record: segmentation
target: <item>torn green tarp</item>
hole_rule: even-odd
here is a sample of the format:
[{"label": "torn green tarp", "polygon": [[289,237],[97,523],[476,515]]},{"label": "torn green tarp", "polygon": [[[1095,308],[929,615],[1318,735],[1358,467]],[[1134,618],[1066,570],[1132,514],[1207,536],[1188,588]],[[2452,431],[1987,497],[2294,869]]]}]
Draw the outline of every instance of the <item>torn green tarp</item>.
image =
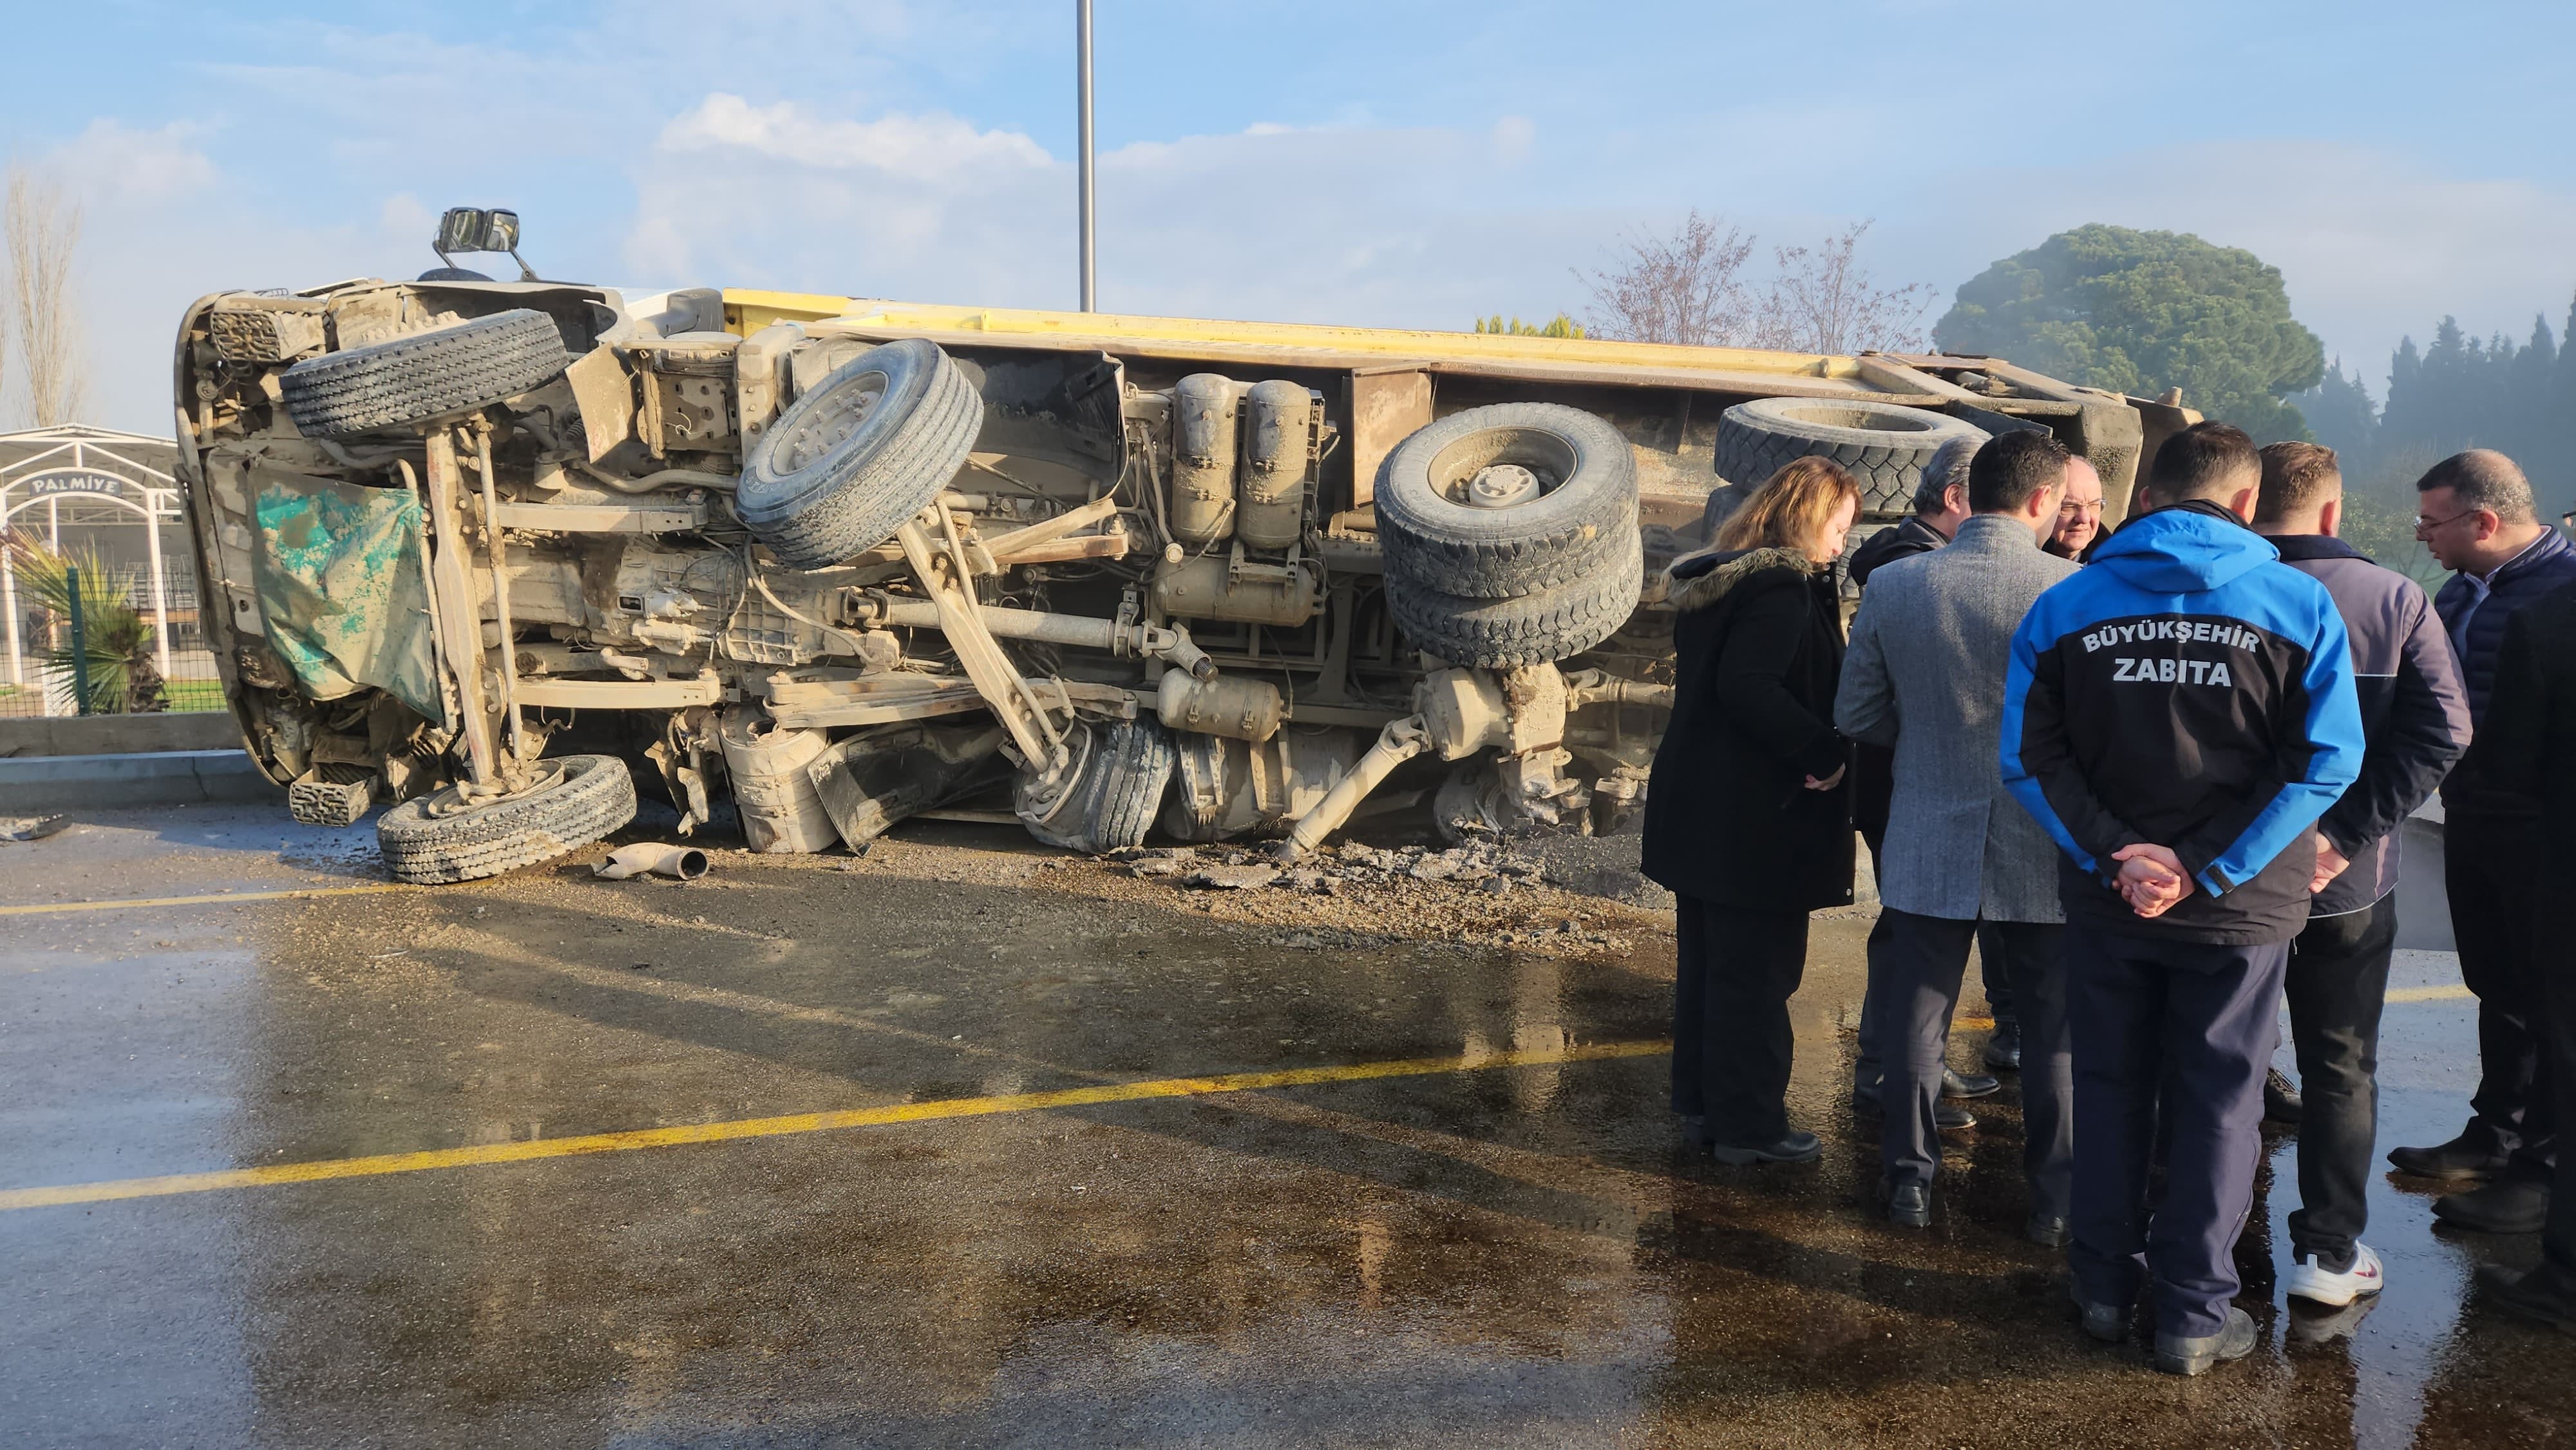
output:
[{"label": "torn green tarp", "polygon": [[337,699],[369,686],[385,690],[429,720],[444,722],[447,715],[437,673],[423,550],[424,511],[408,491],[352,485],[319,478],[271,472],[259,476],[255,510],[258,531],[254,578],[270,646],[294,673],[303,693],[315,699]]}]

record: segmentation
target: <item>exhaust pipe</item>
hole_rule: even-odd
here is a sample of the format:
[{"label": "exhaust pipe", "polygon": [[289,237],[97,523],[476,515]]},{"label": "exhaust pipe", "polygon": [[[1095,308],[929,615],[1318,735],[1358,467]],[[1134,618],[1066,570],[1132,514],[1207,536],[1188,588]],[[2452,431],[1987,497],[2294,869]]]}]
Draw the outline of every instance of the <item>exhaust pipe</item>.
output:
[{"label": "exhaust pipe", "polygon": [[686,881],[696,879],[708,873],[710,862],[704,851],[688,846],[658,843],[639,843],[622,847],[611,853],[606,862],[595,868],[595,875],[602,879],[619,880],[647,874],[660,875]]}]

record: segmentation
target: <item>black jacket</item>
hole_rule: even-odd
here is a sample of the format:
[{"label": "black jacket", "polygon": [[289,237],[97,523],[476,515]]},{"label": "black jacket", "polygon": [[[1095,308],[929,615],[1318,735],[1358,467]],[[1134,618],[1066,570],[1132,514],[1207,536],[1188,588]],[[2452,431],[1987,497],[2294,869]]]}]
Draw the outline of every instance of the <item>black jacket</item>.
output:
[{"label": "black jacket", "polygon": [[2414,581],[2376,564],[2340,539],[2320,535],[2273,536],[2283,562],[2326,585],[2346,625],[2366,748],[2359,779],[2320,819],[2316,830],[2351,860],[2348,868],[2314,899],[2312,915],[2329,916],[2365,909],[2396,888],[2401,865],[2399,850],[2402,821],[2428,799],[2466,747],[2470,733],[2469,708],[2453,653],[2427,595]]},{"label": "black jacket", "polygon": [[[2151,514],[2118,531],[2092,564],[2039,596],[2016,633],[2007,677],[2000,759],[2005,784],[2062,847],[2061,890],[2070,922],[2129,935],[2235,945],[2288,941],[2309,918],[2314,824],[2357,778],[2365,749],[2344,624],[2332,598],[2318,581],[2278,562],[2278,550],[2217,505],[2191,502]],[[2117,851],[2144,842],[2174,851],[2197,888],[2161,917],[2137,918],[2112,887]]]},{"label": "black jacket", "polygon": [[2556,870],[2550,890],[2555,891],[2576,851],[2576,842],[2564,825],[2576,819],[2576,585],[2564,585],[2522,606],[2507,621],[2497,652],[2493,688],[2475,746],[2495,786],[2533,803],[2554,828],[2540,833]]},{"label": "black jacket", "polygon": [[[2545,531],[2526,550],[2482,579],[2456,573],[2435,596],[2435,606],[2457,654],[2473,720],[2482,728],[2491,690],[2499,675],[2500,644],[2511,617],[2523,607],[2576,579],[2576,548],[2554,529]],[[2528,818],[2533,804],[2512,790],[2485,780],[2483,749],[2475,740],[2442,786],[2442,798],[2450,812]]]},{"label": "black jacket", "polygon": [[[1886,834],[1893,793],[1893,749],[1858,743],[1853,772],[1853,812],[1856,827],[1875,850]],[[1865,588],[1870,574],[1890,561],[1936,550],[1950,541],[1916,515],[1910,515],[1895,525],[1873,534],[1849,555],[1844,569],[1854,586]]]},{"label": "black jacket", "polygon": [[1677,893],[1739,910],[1802,912],[1851,903],[1854,859],[1848,776],[1831,792],[1805,789],[1804,777],[1826,778],[1849,764],[1850,746],[1830,725],[1844,647],[1832,573],[1790,550],[1763,549],[1693,556],[1674,565],[1666,597],[1674,608],[1677,675],[1674,709],[1652,769],[1644,821],[1643,872]]},{"label": "black jacket", "polygon": [[1844,568],[1853,585],[1865,588],[1869,575],[1882,565],[1895,559],[1932,551],[1950,541],[1918,516],[1910,515],[1897,524],[1873,534],[1853,551]]}]

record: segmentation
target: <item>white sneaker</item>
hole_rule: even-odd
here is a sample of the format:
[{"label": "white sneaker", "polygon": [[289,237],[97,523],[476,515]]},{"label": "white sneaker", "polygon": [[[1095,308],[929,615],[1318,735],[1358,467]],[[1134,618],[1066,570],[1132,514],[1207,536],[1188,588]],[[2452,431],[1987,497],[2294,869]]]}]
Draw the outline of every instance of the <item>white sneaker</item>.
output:
[{"label": "white sneaker", "polygon": [[2357,1298],[2378,1294],[2384,1286],[2383,1268],[2379,1257],[2367,1245],[2355,1244],[2355,1261],[2348,1271],[2341,1273],[2324,1270],[2316,1255],[2309,1255],[2295,1264],[2287,1280],[2286,1294],[2328,1307],[2349,1305]]}]

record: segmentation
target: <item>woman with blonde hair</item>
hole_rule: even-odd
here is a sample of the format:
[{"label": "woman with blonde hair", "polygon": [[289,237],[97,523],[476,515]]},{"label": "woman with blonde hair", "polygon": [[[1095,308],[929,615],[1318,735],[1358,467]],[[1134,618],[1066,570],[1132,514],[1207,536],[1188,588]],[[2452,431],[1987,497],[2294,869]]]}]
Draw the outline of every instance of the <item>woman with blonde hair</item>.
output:
[{"label": "woman with blonde hair", "polygon": [[1802,978],[1810,911],[1852,903],[1854,846],[1846,771],[1851,749],[1831,724],[1844,644],[1832,566],[1859,511],[1860,491],[1849,473],[1828,459],[1807,456],[1783,467],[1721,527],[1713,550],[1676,561],[1667,577],[1667,602],[1674,608],[1677,675],[1673,714],[1651,771],[1644,825],[1643,871],[1676,894],[1678,936],[1672,1104],[1715,1158],[1729,1164],[1811,1161],[1821,1152],[1814,1134],[1790,1129],[1784,1108],[1794,1043],[1786,1004]]}]

